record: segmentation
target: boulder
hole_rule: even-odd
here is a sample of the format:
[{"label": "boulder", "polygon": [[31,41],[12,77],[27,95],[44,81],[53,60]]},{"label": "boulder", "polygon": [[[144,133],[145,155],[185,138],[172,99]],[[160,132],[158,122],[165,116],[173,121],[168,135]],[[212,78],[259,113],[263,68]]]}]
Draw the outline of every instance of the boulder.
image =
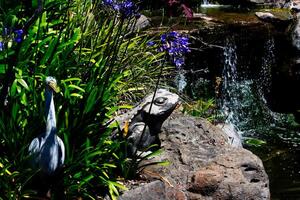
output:
[{"label": "boulder", "polygon": [[221,3],[222,4],[239,5],[265,5],[279,7],[283,7],[291,0],[238,0],[240,1],[232,0],[218,0],[217,2]]},{"label": "boulder", "polygon": [[298,12],[300,12],[300,1],[298,0],[294,1],[290,4],[290,9],[293,11],[297,13]]},{"label": "boulder", "polygon": [[294,27],[292,31],[292,43],[294,47],[296,47],[299,51],[300,49],[300,13],[298,13],[297,16],[297,20]]},{"label": "boulder", "polygon": [[234,125],[226,123],[222,123],[217,125],[217,127],[218,127],[227,135],[228,139],[228,143],[234,147],[240,148],[244,147],[242,145],[242,141],[241,137],[238,132],[236,127]]},{"label": "boulder", "polygon": [[294,18],[294,17],[289,11],[285,10],[269,10],[271,11],[261,12],[256,12],[255,15],[260,19],[263,21],[272,23],[276,24],[281,23],[281,24],[285,23],[287,25],[291,23]]},{"label": "boulder", "polygon": [[272,22],[273,20],[277,20],[277,19],[272,13],[266,12],[256,12],[255,15],[259,18],[265,21],[269,21]]},{"label": "boulder", "polygon": [[149,164],[153,162],[169,160],[170,166],[149,165],[143,169],[143,174],[144,184],[137,186],[129,186],[131,189],[119,197],[120,200],[134,199],[145,200],[157,199],[166,200],[179,200],[196,199],[200,200],[223,199],[229,199],[242,200],[246,199],[261,200],[266,200],[270,199],[269,186],[268,178],[260,159],[248,150],[232,147],[228,142],[228,136],[219,128],[210,123],[204,119],[185,116],[179,113],[173,113],[170,118],[165,121],[160,135],[161,145],[163,152],[160,156],[145,161],[141,164]]},{"label": "boulder", "polygon": [[150,19],[144,15],[140,15],[140,17],[138,18],[134,27],[134,30],[143,30],[150,27],[151,25]]}]

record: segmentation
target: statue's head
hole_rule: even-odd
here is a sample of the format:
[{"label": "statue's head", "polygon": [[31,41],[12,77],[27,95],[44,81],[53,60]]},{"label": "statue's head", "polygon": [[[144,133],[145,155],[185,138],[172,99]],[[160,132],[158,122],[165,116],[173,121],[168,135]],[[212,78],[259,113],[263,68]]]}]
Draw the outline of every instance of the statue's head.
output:
[{"label": "statue's head", "polygon": [[55,78],[51,76],[47,76],[49,77],[46,77],[46,83],[51,89],[57,93],[60,91],[59,87],[57,86],[57,82]]}]

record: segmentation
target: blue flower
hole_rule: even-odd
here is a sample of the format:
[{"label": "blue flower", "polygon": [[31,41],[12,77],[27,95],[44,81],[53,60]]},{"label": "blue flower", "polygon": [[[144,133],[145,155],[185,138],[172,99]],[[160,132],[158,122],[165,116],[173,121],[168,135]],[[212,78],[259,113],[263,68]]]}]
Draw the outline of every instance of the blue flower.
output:
[{"label": "blue flower", "polygon": [[110,7],[117,12],[119,12],[122,17],[125,18],[129,18],[133,16],[139,16],[138,9],[138,8],[131,0],[127,0],[120,2],[115,1],[117,0],[103,0],[103,4]]},{"label": "blue flower", "polygon": [[179,68],[184,64],[184,59],[179,57],[176,58],[175,56],[174,61],[174,63],[178,69]]},{"label": "blue flower", "polygon": [[148,41],[147,44],[149,46],[154,46],[156,43],[153,41]]},{"label": "blue flower", "polygon": [[25,32],[21,29],[19,29],[13,32],[16,34],[15,41],[18,43],[22,42],[23,38],[23,33]]},{"label": "blue flower", "polygon": [[160,52],[164,51],[167,52],[171,59],[178,68],[180,68],[184,63],[184,55],[189,52],[190,52],[189,44],[189,40],[188,37],[183,36],[178,33],[179,32],[173,31],[169,33],[162,34],[160,38],[161,44],[158,49],[159,53]]},{"label": "blue flower", "polygon": [[111,6],[113,4],[113,0],[103,0],[103,4],[109,6]]},{"label": "blue flower", "polygon": [[5,49],[4,44],[3,42],[0,42],[0,51],[3,51]]},{"label": "blue flower", "polygon": [[[184,55],[189,52],[190,52],[189,44],[189,38],[181,35],[177,32],[175,31],[171,31],[173,32],[166,33],[161,35],[160,40],[160,45],[158,45],[158,49],[156,49],[160,52],[166,52],[169,57],[176,66],[178,68],[179,68],[184,64],[185,58],[184,60]],[[149,46],[153,46],[157,44],[153,41],[150,41],[146,43]]]}]

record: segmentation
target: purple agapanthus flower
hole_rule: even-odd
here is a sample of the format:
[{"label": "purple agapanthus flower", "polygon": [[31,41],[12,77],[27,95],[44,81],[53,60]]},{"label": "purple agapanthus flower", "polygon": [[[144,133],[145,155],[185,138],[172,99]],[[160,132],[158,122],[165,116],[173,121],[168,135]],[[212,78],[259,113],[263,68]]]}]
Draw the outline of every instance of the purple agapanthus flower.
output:
[{"label": "purple agapanthus flower", "polygon": [[[184,63],[184,55],[189,52],[190,52],[189,43],[190,45],[188,37],[186,37],[182,35],[175,31],[171,31],[173,32],[166,33],[161,35],[160,40],[161,44],[159,45],[158,46],[158,50],[159,52],[163,52],[163,51],[167,52],[173,62],[176,66],[178,68],[180,68]],[[150,41],[146,44],[149,46],[154,46],[155,44],[154,42]]]},{"label": "purple agapanthus flower", "polygon": [[0,42],[0,51],[3,51],[5,49],[4,44],[3,42]]},{"label": "purple agapanthus flower", "polygon": [[133,2],[130,0],[121,1],[113,0],[103,0],[103,4],[110,7],[115,11],[119,13],[124,18],[129,18],[133,16],[139,16],[138,9],[137,5]]},{"label": "purple agapanthus flower", "polygon": [[23,38],[23,33],[25,32],[21,29],[19,29],[13,32],[16,34],[15,41],[18,43],[22,42]]},{"label": "purple agapanthus flower", "polygon": [[149,46],[154,46],[156,43],[153,41],[148,41],[147,44]]}]

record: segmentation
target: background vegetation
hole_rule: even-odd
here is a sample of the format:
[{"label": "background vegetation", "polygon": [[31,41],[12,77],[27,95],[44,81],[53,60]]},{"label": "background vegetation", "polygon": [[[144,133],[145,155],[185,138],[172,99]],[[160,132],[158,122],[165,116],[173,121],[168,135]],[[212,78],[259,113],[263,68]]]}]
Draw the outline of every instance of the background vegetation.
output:
[{"label": "background vegetation", "polygon": [[58,134],[64,141],[66,148],[66,158],[63,178],[67,199],[80,198],[78,197],[94,199],[109,193],[112,198],[118,194],[118,189],[126,189],[118,181],[128,166],[126,157],[120,149],[120,142],[110,140],[108,136],[111,132],[111,128],[104,126],[118,109],[127,108],[125,102],[138,100],[141,95],[151,89],[158,74],[163,52],[157,52],[154,48],[150,48],[145,44],[151,38],[133,31],[136,19],[134,15],[126,15],[111,8],[101,1],[73,0],[57,0],[8,1],[0,0],[0,26],[1,30],[0,43],[0,153],[0,199],[17,199],[33,197],[36,193],[29,188],[31,180],[35,173],[28,165],[28,146],[31,140],[45,130],[45,116],[44,81],[46,76],[55,76],[62,91],[54,96],[56,108],[58,125]]}]

